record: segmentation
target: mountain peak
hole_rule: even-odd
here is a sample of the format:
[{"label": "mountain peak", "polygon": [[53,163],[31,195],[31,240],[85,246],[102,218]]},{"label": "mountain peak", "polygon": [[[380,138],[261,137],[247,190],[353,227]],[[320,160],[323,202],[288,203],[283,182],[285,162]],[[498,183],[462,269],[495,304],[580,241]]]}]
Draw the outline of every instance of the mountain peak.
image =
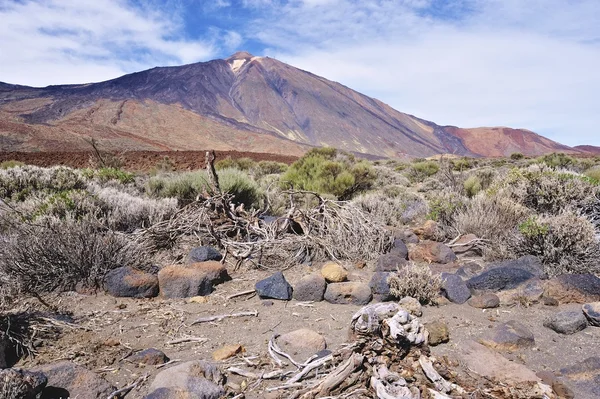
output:
[{"label": "mountain peak", "polygon": [[244,51],[240,51],[235,53],[226,59],[226,61],[230,62],[236,60],[248,60],[255,57],[251,53]]}]

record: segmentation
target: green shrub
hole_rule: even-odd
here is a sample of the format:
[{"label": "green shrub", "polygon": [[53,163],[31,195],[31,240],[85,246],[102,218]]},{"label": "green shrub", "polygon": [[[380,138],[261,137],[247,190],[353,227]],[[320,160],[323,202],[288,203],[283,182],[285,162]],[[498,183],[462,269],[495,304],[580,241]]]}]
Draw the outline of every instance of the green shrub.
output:
[{"label": "green shrub", "polygon": [[478,176],[474,175],[472,175],[467,178],[463,184],[466,193],[469,198],[471,198],[478,194],[482,189],[482,184],[481,180]]},{"label": "green shrub", "polygon": [[449,190],[445,190],[434,195],[429,201],[429,208],[430,210],[427,218],[438,222],[442,226],[453,226],[455,221],[455,217],[458,212],[466,206],[466,198],[456,192]]},{"label": "green shrub", "polygon": [[566,168],[576,163],[575,159],[563,153],[551,153],[553,154],[548,154],[541,157],[537,159],[537,163],[543,163],[550,167],[554,169],[559,168]]},{"label": "green shrub", "polygon": [[235,168],[244,171],[248,171],[256,167],[257,163],[253,159],[245,157],[239,158],[234,159],[229,156],[225,158],[216,162],[215,163],[215,169],[219,170]]},{"label": "green shrub", "polygon": [[284,187],[317,192],[324,194],[331,194],[340,199],[350,199],[355,193],[369,189],[375,177],[373,167],[366,161],[356,161],[352,154],[339,153],[333,148],[315,148],[306,153],[303,157],[293,163],[282,177],[281,182]]},{"label": "green shrub", "polygon": [[223,169],[218,172],[219,182],[222,191],[234,195],[234,203],[243,204],[248,209],[253,208],[257,208],[262,197],[261,191],[257,183],[246,173],[237,169]]},{"label": "green shrub", "polygon": [[256,176],[263,176],[271,174],[279,174],[284,173],[288,170],[288,165],[284,163],[272,161],[259,161],[256,167]]},{"label": "green shrub", "polygon": [[416,182],[421,182],[426,178],[435,175],[439,170],[439,163],[435,161],[420,161],[412,164],[409,168],[407,172],[407,176],[411,181]]},{"label": "green shrub", "polygon": [[132,183],[135,177],[134,174],[124,171],[118,168],[105,167],[99,169],[93,170],[93,177],[97,179],[101,182],[105,182],[113,180],[119,181],[120,183],[125,184]]},{"label": "green shrub", "polygon": [[19,161],[13,160],[7,160],[0,163],[0,169],[6,169],[23,166],[25,165],[24,163]]},{"label": "green shrub", "polygon": [[522,153],[518,152],[510,154],[510,159],[513,160],[520,160],[524,158],[524,155]]},{"label": "green shrub", "polygon": [[87,184],[83,176],[77,171],[70,168],[64,167],[41,168],[36,166],[25,165],[7,169],[0,169],[0,198],[5,199],[19,201],[24,201],[33,193],[41,191],[50,193],[54,193],[71,190],[84,189]]},{"label": "green shrub", "polygon": [[464,158],[460,158],[452,160],[451,161],[452,169],[456,171],[461,172],[470,169],[474,166],[474,162],[472,159],[463,157]]},{"label": "green shrub", "polygon": [[590,179],[592,183],[596,184],[600,184],[600,167],[596,166],[588,169],[584,172],[584,175],[588,177]]}]

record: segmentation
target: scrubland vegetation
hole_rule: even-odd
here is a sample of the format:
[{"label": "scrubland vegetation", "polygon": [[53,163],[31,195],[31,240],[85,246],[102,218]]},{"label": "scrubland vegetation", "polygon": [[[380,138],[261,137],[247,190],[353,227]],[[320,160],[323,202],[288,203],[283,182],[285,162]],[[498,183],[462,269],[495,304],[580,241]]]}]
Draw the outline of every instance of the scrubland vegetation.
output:
[{"label": "scrubland vegetation", "polygon": [[[364,226],[352,225],[355,230],[387,226],[416,226],[429,219],[436,220],[446,241],[469,232],[479,237],[486,260],[512,259],[530,253],[541,259],[549,275],[574,272],[598,272],[600,217],[600,158],[577,159],[560,153],[532,159],[515,153],[508,160],[488,159],[416,160],[412,162],[384,161],[368,162],[329,148],[312,150],[292,165],[246,159],[223,159],[216,163],[221,189],[235,207],[249,218],[282,217],[293,209],[318,209],[339,215],[340,209],[349,209]],[[130,266],[145,270],[155,269],[163,259],[176,260],[182,258],[176,249],[188,242],[199,244],[198,230],[190,227],[193,218],[200,225],[211,218],[207,210],[219,208],[217,203],[204,200],[216,197],[205,171],[173,172],[162,166],[150,174],[132,173],[113,167],[77,170],[65,167],[43,168],[7,162],[0,167],[0,197],[2,201],[0,265],[4,298],[28,294],[37,296],[53,292],[74,289],[77,284],[90,288],[99,288],[107,271],[120,266]],[[320,248],[303,246],[305,260],[315,256],[333,256],[322,242]],[[223,234],[224,243],[243,239],[241,229]],[[328,234],[323,231],[304,234],[317,241]],[[374,248],[386,249],[383,237]],[[358,237],[354,231],[345,235],[345,240]],[[349,256],[341,246],[336,256]],[[342,222],[335,231],[349,230]],[[319,195],[301,194],[305,190]],[[212,245],[224,244],[213,240]]]}]

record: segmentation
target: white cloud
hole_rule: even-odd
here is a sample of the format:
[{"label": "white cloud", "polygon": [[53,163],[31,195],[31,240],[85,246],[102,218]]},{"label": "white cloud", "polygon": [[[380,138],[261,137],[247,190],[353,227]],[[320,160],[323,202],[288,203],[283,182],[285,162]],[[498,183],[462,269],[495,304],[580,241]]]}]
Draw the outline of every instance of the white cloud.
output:
[{"label": "white cloud", "polygon": [[213,43],[187,40],[181,36],[181,22],[177,17],[151,7],[135,8],[120,0],[107,0],[100,2],[69,0],[27,0],[23,2],[3,1],[0,6],[0,80],[12,83],[36,85],[98,81],[116,77],[125,73],[158,65],[189,63],[211,58],[215,53]]},{"label": "white cloud", "polygon": [[328,78],[380,99],[397,109],[439,123],[466,127],[503,125],[530,129],[566,144],[600,143],[597,94],[600,90],[600,79],[597,68],[600,63],[600,25],[596,24],[600,11],[600,1],[539,0],[468,0],[449,2],[430,0],[384,1],[362,1],[340,0],[330,6],[326,4],[316,7],[304,1],[290,4],[281,12],[266,17],[252,34],[269,45],[269,55]]}]

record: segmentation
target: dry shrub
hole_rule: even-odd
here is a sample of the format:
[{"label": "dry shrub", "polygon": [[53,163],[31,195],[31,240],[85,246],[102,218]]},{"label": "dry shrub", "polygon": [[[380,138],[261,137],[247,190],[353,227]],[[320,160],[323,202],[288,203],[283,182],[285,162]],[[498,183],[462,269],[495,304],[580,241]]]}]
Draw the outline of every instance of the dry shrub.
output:
[{"label": "dry shrub", "polygon": [[361,209],[369,214],[381,223],[390,226],[401,226],[424,218],[429,209],[425,200],[421,197],[415,194],[408,192],[404,187],[392,186],[380,191],[364,194],[356,198],[353,203]]},{"label": "dry shrub", "polygon": [[6,169],[0,169],[0,198],[21,201],[25,200],[32,192],[39,191],[58,192],[70,190],[83,189],[86,187],[86,181],[80,172],[67,167],[60,166],[49,168],[44,168],[28,165],[24,165]]},{"label": "dry shrub", "polygon": [[428,206],[430,210],[427,218],[437,222],[445,236],[456,236],[455,219],[457,214],[465,207],[468,202],[468,198],[450,188],[448,188],[430,195]]},{"label": "dry shrub", "polygon": [[529,254],[537,256],[545,266],[546,271],[550,276],[567,273],[591,273],[596,274],[600,273],[600,265],[597,261],[600,257],[600,245],[593,225],[585,218],[578,215],[571,211],[565,211],[558,215],[532,216],[518,226],[521,236],[514,249],[518,255],[525,255]]},{"label": "dry shrub", "polygon": [[405,187],[410,185],[410,181],[404,175],[393,169],[389,166],[381,165],[377,165],[373,167],[375,172],[376,179],[372,187],[377,188],[391,186],[403,186]]},{"label": "dry shrub", "polygon": [[101,287],[105,274],[112,269],[123,266],[146,268],[147,262],[143,250],[124,235],[102,228],[89,221],[64,220],[48,218],[41,224],[23,224],[16,226],[4,239],[0,246],[0,271],[19,294],[38,296],[47,293],[73,290],[78,283],[84,287],[95,288]]},{"label": "dry shrub", "polygon": [[390,288],[390,294],[397,298],[401,298],[408,296],[418,299],[422,303],[431,303],[439,295],[441,287],[441,276],[433,274],[430,268],[426,265],[418,265],[410,261],[408,264],[396,273],[393,273],[389,276],[388,281]]}]

